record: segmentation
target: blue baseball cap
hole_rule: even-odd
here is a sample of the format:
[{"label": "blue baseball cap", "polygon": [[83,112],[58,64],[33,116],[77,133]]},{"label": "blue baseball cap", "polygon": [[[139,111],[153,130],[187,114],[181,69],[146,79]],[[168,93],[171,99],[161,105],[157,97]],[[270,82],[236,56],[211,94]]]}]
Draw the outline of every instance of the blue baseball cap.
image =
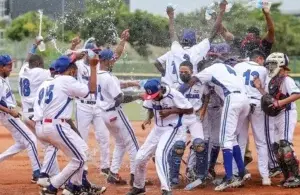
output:
[{"label": "blue baseball cap", "polygon": [[5,66],[11,63],[12,61],[11,57],[8,55],[0,55],[0,65]]},{"label": "blue baseball cap", "polygon": [[190,29],[184,29],[182,39],[183,42],[187,42],[193,45],[197,44],[196,43],[196,32],[194,30]]},{"label": "blue baseball cap", "polygon": [[61,73],[65,72],[71,64],[72,62],[71,58],[70,58],[67,56],[62,56],[58,58],[54,63],[54,68],[56,72]]},{"label": "blue baseball cap", "polygon": [[114,55],[114,52],[110,49],[105,49],[101,51],[100,50],[99,57],[101,60],[109,60],[113,59]]},{"label": "blue baseball cap", "polygon": [[101,49],[97,47],[95,43],[94,42],[90,42],[86,44],[84,49],[91,50],[95,52],[95,53],[99,53],[97,52],[101,51]]},{"label": "blue baseball cap", "polygon": [[147,100],[151,100],[157,97],[160,92],[161,88],[161,84],[159,80],[157,79],[150,79],[145,83],[144,88],[146,92],[144,95],[144,99]]}]

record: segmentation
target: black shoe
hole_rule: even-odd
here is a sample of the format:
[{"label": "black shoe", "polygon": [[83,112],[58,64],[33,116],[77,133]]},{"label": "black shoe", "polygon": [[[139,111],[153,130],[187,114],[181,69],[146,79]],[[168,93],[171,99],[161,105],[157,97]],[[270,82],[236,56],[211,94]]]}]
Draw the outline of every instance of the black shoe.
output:
[{"label": "black shoe", "polygon": [[140,188],[133,187],[130,191],[131,192],[129,192],[125,195],[144,195],[146,193],[145,188],[140,189]]},{"label": "black shoe", "polygon": [[162,195],[172,195],[172,192],[171,191],[163,190],[162,191]]},{"label": "black shoe", "polygon": [[300,179],[298,177],[295,177],[287,179],[285,183],[284,182],[283,187],[290,188],[295,188],[300,186]]},{"label": "black shoe", "polygon": [[280,168],[278,167],[277,167],[270,169],[269,174],[269,176],[270,178],[275,177],[278,175],[280,175],[282,172]]},{"label": "black shoe", "polygon": [[84,187],[83,192],[85,192],[89,194],[98,194],[96,195],[104,194],[106,192],[107,188],[102,186],[99,186],[95,184],[89,183],[91,184],[87,187]]},{"label": "black shoe", "polygon": [[107,177],[107,182],[111,184],[122,185],[127,185],[127,181],[123,179],[118,175],[120,174],[117,174],[110,172],[108,178]]},{"label": "black shoe", "polygon": [[223,178],[222,182],[217,186],[216,186],[214,190],[217,191],[223,191],[228,188],[231,188],[235,186],[235,180],[233,179],[227,180],[229,179]]},{"label": "black shoe", "polygon": [[101,174],[105,176],[107,178],[109,175],[110,169],[108,168],[104,169],[101,169]]},{"label": "black shoe", "polygon": [[129,183],[131,187],[133,187],[134,179],[134,174],[130,174],[130,182]]}]

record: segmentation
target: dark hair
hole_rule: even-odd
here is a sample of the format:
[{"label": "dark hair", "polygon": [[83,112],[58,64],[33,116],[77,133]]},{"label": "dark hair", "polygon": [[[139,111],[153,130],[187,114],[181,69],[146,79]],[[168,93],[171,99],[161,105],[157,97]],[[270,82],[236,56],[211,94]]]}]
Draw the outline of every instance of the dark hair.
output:
[{"label": "dark hair", "polygon": [[258,57],[264,57],[262,58],[266,59],[266,56],[264,52],[260,50],[256,49],[252,51],[251,51],[249,55],[250,59],[254,59]]},{"label": "dark hair", "polygon": [[193,64],[189,61],[184,61],[180,64],[180,68],[182,66],[187,66],[192,72],[193,70]]},{"label": "dark hair", "polygon": [[252,33],[256,35],[258,38],[260,35],[260,31],[257,27],[251,26],[251,27],[247,29],[248,34],[249,33]]},{"label": "dark hair", "polygon": [[39,67],[43,68],[43,65],[42,67],[43,62],[44,62],[42,57],[36,54],[32,54],[29,59],[28,61],[29,65],[29,68]]}]

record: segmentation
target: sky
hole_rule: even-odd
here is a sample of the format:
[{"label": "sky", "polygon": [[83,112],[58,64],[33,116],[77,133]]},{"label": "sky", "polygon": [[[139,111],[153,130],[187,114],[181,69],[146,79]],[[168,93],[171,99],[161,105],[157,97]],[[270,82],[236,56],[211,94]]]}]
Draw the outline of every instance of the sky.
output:
[{"label": "sky", "polygon": [[[140,10],[145,10],[152,13],[162,15],[166,15],[165,10],[166,6],[170,3],[174,5],[177,5],[177,9],[176,7],[177,12],[189,12],[201,7],[206,6],[213,2],[215,0],[131,0],[131,10],[142,9]],[[290,12],[296,12],[300,13],[300,1],[298,0],[269,0],[272,2],[276,2],[280,1],[284,3],[283,4],[281,8],[283,12],[289,13]],[[248,0],[239,0],[244,2],[248,2]]]}]

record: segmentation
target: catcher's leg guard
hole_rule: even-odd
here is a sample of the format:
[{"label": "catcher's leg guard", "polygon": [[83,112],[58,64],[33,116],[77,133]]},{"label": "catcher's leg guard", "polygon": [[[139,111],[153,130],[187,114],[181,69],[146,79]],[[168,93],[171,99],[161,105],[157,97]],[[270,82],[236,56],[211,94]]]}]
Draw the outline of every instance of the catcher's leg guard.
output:
[{"label": "catcher's leg guard", "polygon": [[299,173],[299,168],[298,161],[295,156],[293,148],[292,148],[290,143],[286,140],[280,140],[279,147],[279,153],[282,157],[284,162],[288,168],[289,173],[293,175],[294,177],[298,177]]},{"label": "catcher's leg guard", "polygon": [[274,153],[279,166],[284,176],[284,180],[287,180],[289,177],[289,171],[287,166],[284,161],[284,157],[282,153],[279,153],[280,146],[278,142],[277,144],[276,142],[272,144],[272,148]]},{"label": "catcher's leg guard", "polygon": [[209,173],[213,176],[211,177],[216,177],[216,174],[214,169],[216,164],[220,149],[220,147],[218,146],[212,146],[212,147],[210,155],[209,169]]},{"label": "catcher's leg guard", "polygon": [[196,164],[194,168],[195,173],[198,178],[203,179],[207,176],[208,166],[208,142],[203,140],[199,138],[196,138],[193,142],[193,150],[195,151],[196,155]]},{"label": "catcher's leg guard", "polygon": [[171,185],[175,185],[179,184],[179,176],[181,160],[184,153],[185,147],[186,146],[184,141],[176,141],[169,153],[168,157],[168,161],[170,169],[169,168],[170,179]]}]

